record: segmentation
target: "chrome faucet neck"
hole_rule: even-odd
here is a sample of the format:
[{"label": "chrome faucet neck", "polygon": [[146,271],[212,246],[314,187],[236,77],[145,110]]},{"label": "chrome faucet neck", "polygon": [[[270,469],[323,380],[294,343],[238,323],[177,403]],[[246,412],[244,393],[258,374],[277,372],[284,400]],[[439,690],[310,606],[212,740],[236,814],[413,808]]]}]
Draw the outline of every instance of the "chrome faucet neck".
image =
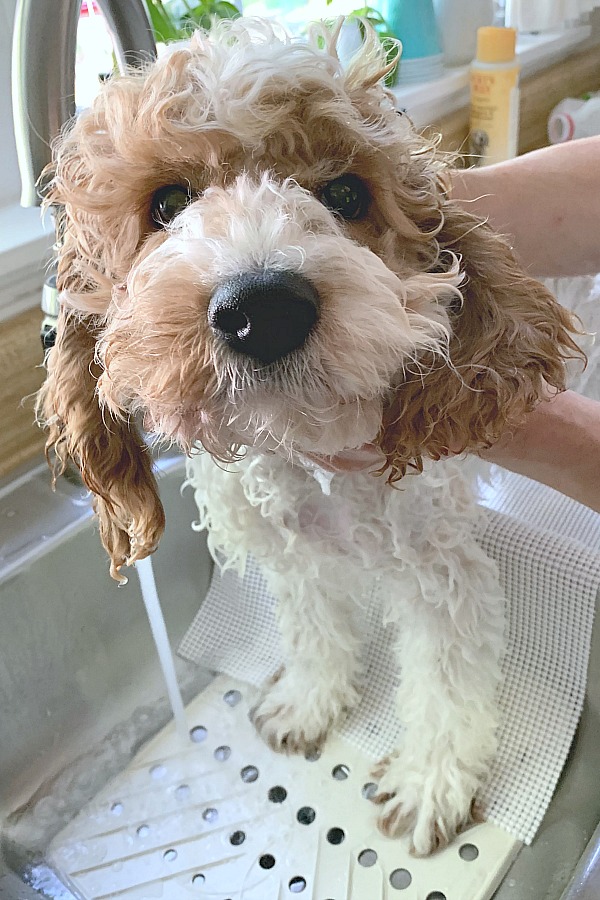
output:
[{"label": "chrome faucet neck", "polygon": [[[51,144],[63,127],[75,114],[75,63],[77,32],[81,0],[18,0],[13,41],[13,112],[18,159],[22,182],[21,206],[40,205],[39,178],[52,157]],[[97,0],[114,37],[115,53],[120,70],[140,65],[156,56],[156,47],[150,23],[142,0]]]}]

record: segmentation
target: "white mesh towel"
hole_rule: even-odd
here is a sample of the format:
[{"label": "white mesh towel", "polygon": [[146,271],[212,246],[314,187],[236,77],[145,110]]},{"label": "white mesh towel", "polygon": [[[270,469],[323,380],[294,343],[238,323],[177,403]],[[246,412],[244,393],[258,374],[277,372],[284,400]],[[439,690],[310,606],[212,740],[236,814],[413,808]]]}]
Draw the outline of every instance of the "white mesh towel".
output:
[{"label": "white mesh towel", "polygon": [[[497,470],[489,493],[506,512],[492,509],[480,543],[498,563],[509,604],[509,649],[505,662],[501,698],[502,720],[499,751],[483,801],[489,819],[527,843],[532,840],[549,803],[569,749],[582,708],[594,610],[600,584],[600,516],[546,488]],[[216,573],[208,596],[184,638],[179,652],[189,659],[256,685],[276,670],[281,662],[278,632],[274,615],[274,602],[254,564],[250,564],[242,582],[230,571],[222,577]],[[384,755],[399,742],[401,729],[394,711],[396,669],[393,658],[394,627],[381,625],[375,583],[368,614],[368,630],[365,636],[367,675],[362,703],[343,724],[340,734],[373,758]],[[523,522],[522,516],[531,511],[530,523]]]}]

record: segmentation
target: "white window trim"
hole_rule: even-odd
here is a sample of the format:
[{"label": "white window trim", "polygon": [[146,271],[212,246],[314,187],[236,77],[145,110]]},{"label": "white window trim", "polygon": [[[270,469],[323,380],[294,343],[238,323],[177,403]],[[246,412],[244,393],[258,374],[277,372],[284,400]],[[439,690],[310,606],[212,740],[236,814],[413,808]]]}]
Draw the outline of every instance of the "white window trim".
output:
[{"label": "white window trim", "polygon": [[23,208],[15,203],[0,208],[0,321],[40,305],[42,288],[47,264],[51,256],[51,250],[54,237],[52,223],[49,216],[42,220],[40,208]]},{"label": "white window trim", "polygon": [[[53,236],[50,216],[43,222],[39,209],[24,209],[15,203],[0,208],[0,321],[39,305],[45,266],[50,256]],[[469,96],[468,79],[469,67],[447,69],[443,78],[418,85],[395,87],[394,92],[399,107],[405,108],[417,127],[422,127],[450,113],[467,105]],[[566,56],[591,37],[591,29],[588,25],[558,32],[535,35],[520,35],[517,46],[517,56],[524,74],[528,75],[548,67]]]}]

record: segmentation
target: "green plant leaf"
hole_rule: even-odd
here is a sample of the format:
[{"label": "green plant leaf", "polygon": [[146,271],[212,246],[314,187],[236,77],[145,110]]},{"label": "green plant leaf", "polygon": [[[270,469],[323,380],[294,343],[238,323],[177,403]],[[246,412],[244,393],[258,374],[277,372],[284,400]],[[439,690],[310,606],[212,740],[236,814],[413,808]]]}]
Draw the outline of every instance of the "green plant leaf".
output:
[{"label": "green plant leaf", "polygon": [[226,0],[202,0],[204,1],[193,6],[186,2],[185,4],[187,11],[181,18],[181,23],[183,26],[190,25],[206,28],[210,27],[213,19],[233,19],[239,17],[240,13],[236,6]]},{"label": "green plant leaf", "polygon": [[232,3],[228,2],[228,0],[219,0],[215,5],[215,10],[219,18],[224,18],[237,19],[241,14],[237,7]]},{"label": "green plant leaf", "polygon": [[349,14],[349,18],[361,18],[366,20],[374,27],[377,25],[386,25],[385,20],[379,11],[371,7],[367,6],[353,11]]},{"label": "green plant leaf", "polygon": [[155,37],[158,41],[165,42],[179,40],[182,36],[181,32],[177,25],[160,0],[146,0],[146,4],[152,27]]}]

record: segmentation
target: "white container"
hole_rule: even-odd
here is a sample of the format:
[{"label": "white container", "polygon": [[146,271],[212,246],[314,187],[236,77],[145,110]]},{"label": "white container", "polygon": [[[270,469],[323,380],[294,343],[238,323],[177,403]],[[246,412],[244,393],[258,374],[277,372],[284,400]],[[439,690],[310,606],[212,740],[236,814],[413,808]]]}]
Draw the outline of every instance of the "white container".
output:
[{"label": "white container", "polygon": [[492,25],[494,18],[494,0],[433,0],[435,13],[441,40],[445,65],[450,66],[468,65],[476,55],[477,28]]},{"label": "white container", "polygon": [[551,144],[561,143],[569,139],[572,121],[571,117],[574,112],[584,105],[586,101],[580,98],[573,98],[569,97],[564,99],[551,111],[548,119],[547,130],[548,138]]},{"label": "white container", "polygon": [[340,31],[336,47],[337,54],[343,66],[347,66],[351,60],[360,50],[363,44],[363,39],[358,20],[347,18],[344,22]]},{"label": "white container", "polygon": [[600,96],[594,96],[587,100],[566,98],[551,112],[548,123],[548,136],[551,143],[560,143],[575,139],[600,134]]}]

